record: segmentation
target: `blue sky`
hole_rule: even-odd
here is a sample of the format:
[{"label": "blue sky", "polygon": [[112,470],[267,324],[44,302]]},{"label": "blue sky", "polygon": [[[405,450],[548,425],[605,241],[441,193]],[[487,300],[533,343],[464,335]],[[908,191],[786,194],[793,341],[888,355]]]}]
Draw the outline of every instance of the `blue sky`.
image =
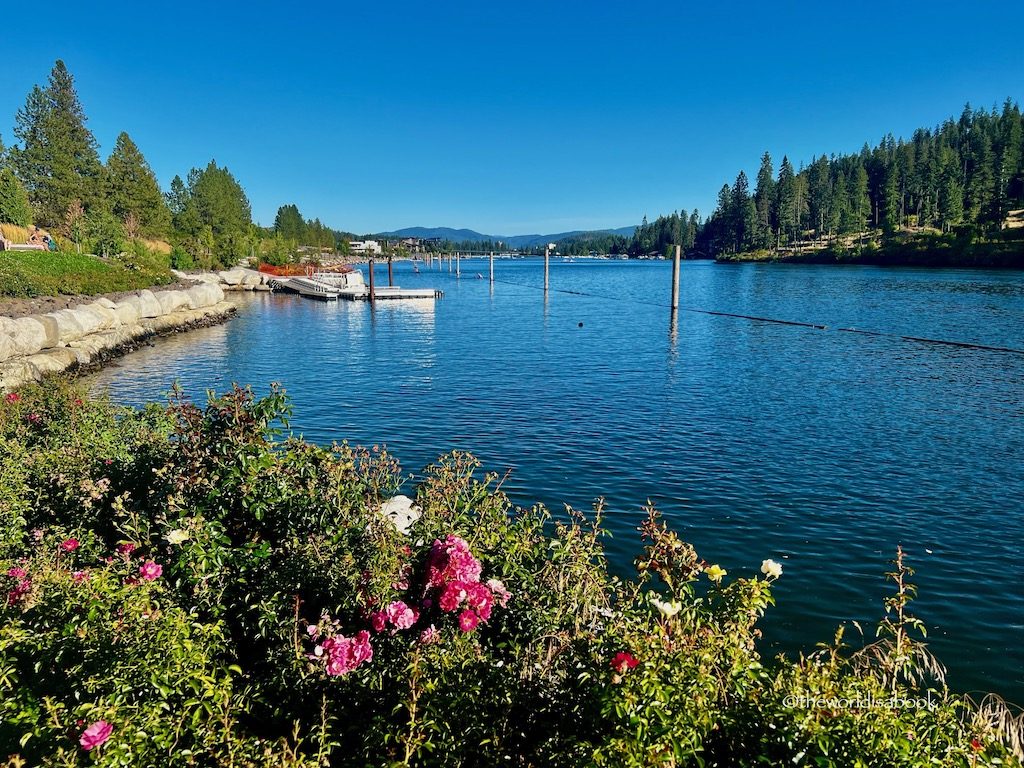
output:
[{"label": "blue sky", "polygon": [[0,136],[10,145],[15,114],[33,83],[43,83],[56,57],[68,64],[105,159],[121,129],[133,136],[163,183],[214,158],[231,169],[249,194],[256,220],[270,224],[279,204],[296,202],[303,214],[360,234],[417,225],[466,227],[494,235],[624,226],[680,208],[710,212],[719,187],[743,168],[753,178],[763,151],[807,163],[815,154],[856,150],[890,132],[899,137],[959,113],[966,100],[977,106],[1024,99],[1024,3],[842,3],[537,2],[331,3],[207,3],[50,3],[6,7],[0,74]]}]

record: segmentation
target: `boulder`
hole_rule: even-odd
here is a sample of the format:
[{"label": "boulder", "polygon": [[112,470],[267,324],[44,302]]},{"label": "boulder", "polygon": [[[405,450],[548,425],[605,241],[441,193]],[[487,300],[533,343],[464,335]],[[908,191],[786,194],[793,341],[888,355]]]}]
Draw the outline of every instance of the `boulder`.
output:
[{"label": "boulder", "polygon": [[148,290],[141,290],[137,294],[125,298],[121,303],[128,304],[135,308],[139,318],[150,318],[157,317],[164,313],[159,302],[153,292]]},{"label": "boulder", "polygon": [[91,312],[98,316],[102,322],[100,328],[107,329],[115,327],[121,323],[115,311],[98,301],[78,308],[84,310]]},{"label": "boulder", "polygon": [[87,332],[79,315],[73,310],[59,310],[47,314],[58,324],[59,344],[65,344],[83,337]]},{"label": "boulder", "polygon": [[264,276],[258,272],[250,270],[245,270],[242,281],[242,285],[255,287],[264,283]]},{"label": "boulder", "polygon": [[137,324],[139,317],[139,311],[136,305],[123,301],[115,306],[114,311],[118,318],[120,324],[128,326]]},{"label": "boulder", "polygon": [[162,314],[169,314],[190,306],[190,300],[186,291],[178,290],[159,291],[156,296],[162,310]]},{"label": "boulder", "polygon": [[47,335],[45,326],[35,318],[27,317],[15,319],[0,316],[0,362],[15,357],[36,353],[47,345]]},{"label": "boulder", "polygon": [[23,359],[19,359],[11,362],[0,363],[0,391],[7,391],[15,389],[27,383],[36,379],[36,372],[34,367]]},{"label": "boulder", "polygon": [[231,269],[233,270],[222,271],[218,273],[222,282],[230,286],[236,286],[242,284],[246,275],[245,270],[239,269]]},{"label": "boulder", "polygon": [[223,290],[217,285],[205,283],[194,286],[185,291],[189,299],[189,305],[192,309],[196,309],[215,305],[223,299]]},{"label": "boulder", "polygon": [[46,315],[32,315],[30,317],[40,323],[43,327],[46,339],[42,349],[47,349],[57,347],[60,342],[60,330],[57,322],[53,317]]},{"label": "boulder", "polygon": [[39,379],[44,375],[62,372],[75,365],[80,361],[74,351],[64,348],[58,348],[33,355],[26,358],[26,362],[35,370],[34,378]]},{"label": "boulder", "polygon": [[0,363],[4,362],[17,356],[17,354],[13,337],[6,332],[0,331]]}]

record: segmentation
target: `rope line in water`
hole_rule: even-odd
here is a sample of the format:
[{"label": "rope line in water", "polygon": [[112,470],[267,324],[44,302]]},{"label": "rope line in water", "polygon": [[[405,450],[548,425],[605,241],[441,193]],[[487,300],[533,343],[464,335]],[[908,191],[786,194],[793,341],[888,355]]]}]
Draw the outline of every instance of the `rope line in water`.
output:
[{"label": "rope line in water", "polygon": [[[919,343],[951,346],[960,348],[982,350],[1024,355],[1023,349],[982,344],[978,343],[920,337],[895,333],[840,327],[836,331],[888,338]],[[715,316],[745,319],[753,321],[808,328],[818,330],[827,330],[828,326],[823,324],[770,318],[680,306],[679,311]],[[617,296],[557,288],[548,288],[550,292],[651,306],[670,308],[670,304],[661,302],[639,299],[628,296]],[[543,286],[521,283],[495,277],[494,282],[542,291]],[[453,279],[462,279],[453,272],[446,276]],[[437,273],[444,276],[446,272],[442,270]]]}]

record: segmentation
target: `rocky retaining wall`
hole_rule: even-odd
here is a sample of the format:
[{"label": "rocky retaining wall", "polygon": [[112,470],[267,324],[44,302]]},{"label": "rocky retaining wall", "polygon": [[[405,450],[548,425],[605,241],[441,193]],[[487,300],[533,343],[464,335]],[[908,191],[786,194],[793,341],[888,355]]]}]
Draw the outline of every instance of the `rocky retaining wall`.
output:
[{"label": "rocky retaining wall", "polygon": [[68,309],[14,319],[0,316],[0,391],[8,391],[28,382],[41,380],[46,375],[72,370],[100,361],[148,337],[218,321],[235,311],[235,306],[226,300],[221,280],[204,280],[188,289],[155,292],[143,290],[115,302],[104,298]]}]

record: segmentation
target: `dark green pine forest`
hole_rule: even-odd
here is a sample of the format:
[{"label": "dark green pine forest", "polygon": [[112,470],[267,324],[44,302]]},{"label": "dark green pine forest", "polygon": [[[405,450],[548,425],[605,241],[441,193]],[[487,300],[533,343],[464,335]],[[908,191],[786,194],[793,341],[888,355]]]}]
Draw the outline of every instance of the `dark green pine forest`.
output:
[{"label": "dark green pine forest", "polygon": [[888,135],[873,148],[866,144],[858,153],[817,157],[797,170],[785,155],[778,166],[766,151],[754,182],[741,170],[733,183],[721,186],[715,211],[703,222],[698,216],[674,213],[642,224],[626,247],[630,255],[665,254],[678,242],[690,258],[716,258],[720,260],[859,261],[871,263],[970,264],[1024,267],[1024,123],[1019,106],[1008,99],[1001,108],[973,110],[968,104],[958,119],[950,118],[937,127],[916,129],[909,141]]}]

